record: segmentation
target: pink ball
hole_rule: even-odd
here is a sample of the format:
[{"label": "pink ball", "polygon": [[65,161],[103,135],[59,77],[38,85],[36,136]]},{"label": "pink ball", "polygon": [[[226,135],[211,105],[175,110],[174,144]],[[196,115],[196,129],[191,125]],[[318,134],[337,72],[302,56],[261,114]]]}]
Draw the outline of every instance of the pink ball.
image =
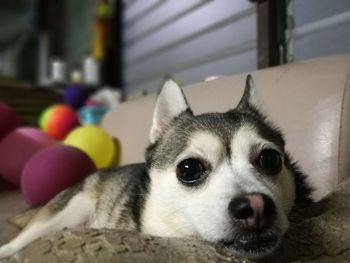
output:
[{"label": "pink ball", "polygon": [[58,193],[82,180],[82,179],[96,170],[96,168],[90,157],[80,150],[72,146],[60,145],[55,145],[39,152],[30,159],[25,166],[22,177],[22,193],[27,203],[31,206],[35,206],[44,204],[54,197]]},{"label": "pink ball", "polygon": [[22,127],[16,129],[3,138],[0,142],[0,175],[4,177],[8,181],[16,186],[20,186],[21,178],[22,171],[27,161],[37,152],[47,147],[56,143],[56,141],[46,134],[40,130],[35,128],[27,127]]},{"label": "pink ball", "polygon": [[89,99],[85,101],[84,106],[103,106],[103,103],[99,101],[93,99]]},{"label": "pink ball", "polygon": [[19,117],[14,109],[7,105],[7,104],[0,102],[0,140],[6,135],[17,127],[19,126]]}]

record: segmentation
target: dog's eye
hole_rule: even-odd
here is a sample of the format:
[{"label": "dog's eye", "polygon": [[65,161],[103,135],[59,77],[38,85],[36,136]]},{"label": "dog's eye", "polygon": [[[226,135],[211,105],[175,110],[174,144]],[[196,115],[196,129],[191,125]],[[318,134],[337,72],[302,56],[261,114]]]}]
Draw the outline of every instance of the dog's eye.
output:
[{"label": "dog's eye", "polygon": [[274,174],[278,173],[281,169],[282,165],[281,157],[278,151],[277,151],[273,149],[265,149],[258,155],[257,165],[262,169],[269,174]]},{"label": "dog's eye", "polygon": [[177,177],[182,183],[187,184],[191,184],[196,183],[204,178],[207,173],[207,170],[205,165],[203,161],[198,159],[193,158],[189,158],[182,161],[178,164],[176,172],[177,173]]}]

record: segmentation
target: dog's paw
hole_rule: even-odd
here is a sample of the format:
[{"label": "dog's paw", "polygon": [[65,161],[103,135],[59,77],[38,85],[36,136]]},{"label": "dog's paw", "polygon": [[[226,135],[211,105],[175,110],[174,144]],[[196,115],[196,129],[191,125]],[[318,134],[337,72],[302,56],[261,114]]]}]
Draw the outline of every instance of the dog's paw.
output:
[{"label": "dog's paw", "polygon": [[0,247],[0,260],[3,259],[4,259],[13,255],[16,251],[13,246],[6,244],[8,245],[4,245]]}]

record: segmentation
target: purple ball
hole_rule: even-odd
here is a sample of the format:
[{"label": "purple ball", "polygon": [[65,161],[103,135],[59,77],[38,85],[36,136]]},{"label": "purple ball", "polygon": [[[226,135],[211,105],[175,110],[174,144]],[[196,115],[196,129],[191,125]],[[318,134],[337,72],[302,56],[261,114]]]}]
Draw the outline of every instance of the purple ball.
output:
[{"label": "purple ball", "polygon": [[23,171],[21,186],[22,186],[22,194],[27,203],[31,206],[38,206],[46,203],[56,195],[65,189],[75,184],[96,170],[94,163],[87,154],[75,147],[64,145],[55,145],[39,152],[32,157],[27,163]]},{"label": "purple ball", "polygon": [[64,102],[69,105],[77,109],[83,106],[84,103],[88,96],[87,89],[84,87],[80,85],[75,84],[71,84],[67,86],[64,93]]},{"label": "purple ball", "polygon": [[0,102],[0,140],[6,135],[19,126],[20,121],[18,116],[15,110],[8,105],[4,103]]},{"label": "purple ball", "polygon": [[28,160],[37,152],[43,149],[56,143],[56,141],[48,135],[42,131],[36,128],[28,127],[22,127],[16,129],[11,132],[0,141],[0,175],[4,177],[8,181],[16,186],[20,186],[22,172],[25,165]]}]

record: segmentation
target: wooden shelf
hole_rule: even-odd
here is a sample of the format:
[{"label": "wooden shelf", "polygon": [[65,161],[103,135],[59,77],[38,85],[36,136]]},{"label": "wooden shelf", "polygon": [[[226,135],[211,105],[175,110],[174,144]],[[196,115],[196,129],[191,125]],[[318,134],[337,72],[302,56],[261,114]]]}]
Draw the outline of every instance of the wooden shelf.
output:
[{"label": "wooden shelf", "polygon": [[62,94],[59,94],[57,91],[45,88],[30,86],[19,85],[18,87],[11,85],[4,85],[0,83],[0,101],[8,104],[14,108],[21,117],[21,125],[37,126],[39,116],[42,111],[49,106],[59,103],[63,102]]}]

